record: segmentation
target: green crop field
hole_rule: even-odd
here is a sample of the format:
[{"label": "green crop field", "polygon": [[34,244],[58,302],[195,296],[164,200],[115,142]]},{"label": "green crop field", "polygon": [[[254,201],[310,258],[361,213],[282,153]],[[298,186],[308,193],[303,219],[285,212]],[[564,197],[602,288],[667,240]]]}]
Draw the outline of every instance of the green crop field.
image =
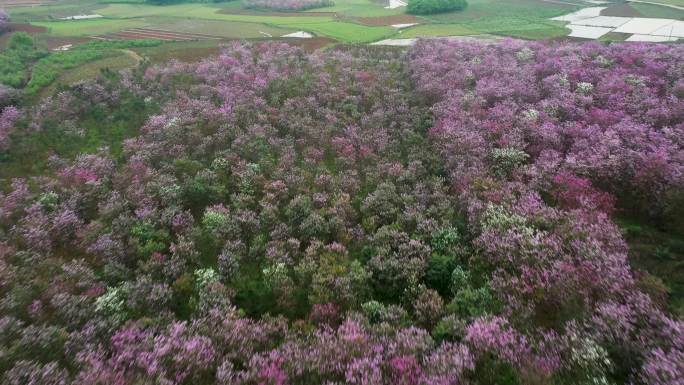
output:
[{"label": "green crop field", "polygon": [[478,34],[478,32],[460,24],[426,24],[412,27],[401,31],[400,36],[403,38],[427,37],[440,36],[461,36]]}]

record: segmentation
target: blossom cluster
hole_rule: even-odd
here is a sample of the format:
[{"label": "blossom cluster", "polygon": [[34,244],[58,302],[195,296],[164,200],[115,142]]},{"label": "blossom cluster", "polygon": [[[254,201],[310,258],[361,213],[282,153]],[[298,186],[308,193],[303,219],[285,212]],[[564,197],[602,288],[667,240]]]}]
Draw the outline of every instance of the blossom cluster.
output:
[{"label": "blossom cluster", "polygon": [[[492,289],[503,303],[502,313],[517,325],[536,326],[539,338],[550,331],[573,347],[561,355],[561,366],[586,366],[589,359],[593,368],[582,371],[591,383],[610,383],[610,373],[633,371],[630,381],[649,383],[677,383],[682,376],[682,366],[675,363],[682,355],[681,333],[682,322],[671,319],[640,292],[627,260],[627,246],[610,216],[617,210],[631,211],[676,226],[684,183],[684,99],[681,60],[684,50],[680,46],[525,43],[513,40],[495,44],[478,44],[443,41],[420,42],[410,54],[408,68],[418,92],[433,103],[435,122],[429,134],[445,165],[451,183],[468,218],[474,244],[480,251],[480,262],[489,267]],[[487,343],[514,364],[520,354],[510,348],[522,344],[500,342],[496,335]],[[644,370],[622,367],[624,356],[639,361]],[[657,324],[664,328],[657,332],[638,325]],[[664,340],[671,340],[663,352],[657,346]],[[546,357],[547,365],[558,361]]]},{"label": "blossom cluster", "polygon": [[[342,47],[309,54],[283,43],[231,44],[218,56],[193,64],[174,62],[111,75],[70,87],[11,120],[20,122],[17,138],[55,131],[65,138],[82,138],[95,112],[104,132],[115,129],[121,111],[145,115],[144,123],[115,148],[49,158],[51,171],[40,176],[16,178],[0,191],[0,380],[9,384],[369,384],[443,385],[478,384],[675,384],[683,378],[684,323],[668,314],[641,289],[627,261],[628,248],[611,216],[629,202],[656,219],[670,216],[681,187],[682,142],[681,48],[654,46],[613,46],[504,42],[491,45],[423,41],[408,53],[380,47]],[[606,71],[592,73],[586,60]],[[624,102],[610,99],[621,91]],[[620,195],[626,185],[634,195]],[[651,105],[656,96],[666,102]]]}]

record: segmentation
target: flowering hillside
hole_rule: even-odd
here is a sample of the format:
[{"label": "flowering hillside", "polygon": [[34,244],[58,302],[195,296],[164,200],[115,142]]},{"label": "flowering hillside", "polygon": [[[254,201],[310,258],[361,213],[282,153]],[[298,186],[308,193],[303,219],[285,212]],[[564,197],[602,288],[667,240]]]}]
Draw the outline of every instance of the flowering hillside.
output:
[{"label": "flowering hillside", "polygon": [[246,8],[266,9],[282,11],[298,11],[324,7],[328,7],[334,5],[333,0],[244,0],[243,3]]},{"label": "flowering hillside", "polygon": [[[13,179],[0,194],[0,370],[3,384],[164,384],[483,384],[684,384],[684,322],[669,314],[627,263],[627,245],[613,219],[620,212],[666,223],[681,214],[684,160],[684,49],[676,46],[637,45],[617,46],[506,42],[490,44],[424,41],[408,52],[372,47],[349,47],[308,54],[284,44],[232,45],[217,57],[195,64],[170,63],[102,77],[67,89],[28,110],[5,106],[0,117],[0,143],[12,157],[45,136],[83,145],[112,144],[74,157],[52,154],[45,175]],[[122,120],[135,121],[142,114],[145,123],[131,132],[120,129]],[[100,128],[97,137],[83,128],[95,121]]]}]

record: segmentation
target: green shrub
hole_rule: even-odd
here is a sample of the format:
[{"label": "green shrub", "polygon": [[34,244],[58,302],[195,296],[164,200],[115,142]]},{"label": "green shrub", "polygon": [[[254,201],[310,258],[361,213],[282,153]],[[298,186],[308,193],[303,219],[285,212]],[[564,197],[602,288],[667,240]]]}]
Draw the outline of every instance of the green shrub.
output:
[{"label": "green shrub", "polygon": [[18,32],[13,34],[9,40],[5,49],[0,55],[0,83],[16,88],[22,87],[26,81],[28,68],[31,63],[46,55],[48,51],[37,46],[33,38],[28,34],[24,32]]},{"label": "green shrub", "polygon": [[381,303],[375,300],[370,301],[362,304],[361,307],[363,313],[367,318],[371,322],[379,322],[382,318],[383,314],[386,310],[385,306]]},{"label": "green shrub", "polygon": [[131,229],[131,241],[136,247],[139,254],[147,258],[156,252],[163,252],[167,247],[169,236],[168,232],[165,230],[156,229],[150,222],[145,221],[134,224]]},{"label": "green shrub", "polygon": [[76,46],[72,50],[53,53],[42,58],[36,62],[31,71],[31,78],[27,84],[25,91],[29,94],[33,94],[57,79],[64,70],[75,68],[89,62],[121,54],[118,49],[156,46],[162,43],[158,40],[124,40],[120,41],[98,41]]},{"label": "green shrub", "polygon": [[449,289],[451,282],[452,273],[457,266],[456,260],[453,256],[449,256],[438,254],[433,254],[430,258],[427,269],[425,279],[429,287],[437,290],[440,294],[445,295],[449,294]]},{"label": "green shrub", "polygon": [[463,10],[467,5],[466,0],[409,0],[407,8],[407,12],[413,14],[425,15],[453,11]]}]

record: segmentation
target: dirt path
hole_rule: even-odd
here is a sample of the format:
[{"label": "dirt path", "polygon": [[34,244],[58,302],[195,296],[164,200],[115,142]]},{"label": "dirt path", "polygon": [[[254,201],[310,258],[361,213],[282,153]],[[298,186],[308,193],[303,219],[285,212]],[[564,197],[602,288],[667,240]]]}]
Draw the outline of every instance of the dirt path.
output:
[{"label": "dirt path", "polygon": [[121,49],[120,51],[132,58],[135,61],[136,65],[137,65],[143,61],[145,59],[144,58],[134,51],[129,49]]}]

